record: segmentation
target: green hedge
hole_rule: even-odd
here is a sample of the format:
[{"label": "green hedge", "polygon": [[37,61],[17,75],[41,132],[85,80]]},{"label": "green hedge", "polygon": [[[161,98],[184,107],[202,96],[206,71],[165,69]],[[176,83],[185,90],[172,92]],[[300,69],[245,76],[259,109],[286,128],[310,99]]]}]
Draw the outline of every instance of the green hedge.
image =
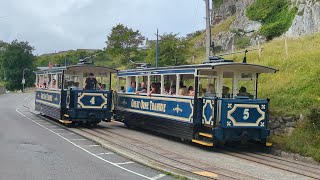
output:
[{"label": "green hedge", "polygon": [[269,40],[270,40],[281,35],[287,31],[290,27],[296,14],[298,10],[298,8],[297,7],[289,8],[290,2],[287,0],[258,0],[254,3],[247,9],[246,14],[249,19],[254,21],[258,21],[262,23],[262,26],[260,30],[260,34],[264,36]]}]

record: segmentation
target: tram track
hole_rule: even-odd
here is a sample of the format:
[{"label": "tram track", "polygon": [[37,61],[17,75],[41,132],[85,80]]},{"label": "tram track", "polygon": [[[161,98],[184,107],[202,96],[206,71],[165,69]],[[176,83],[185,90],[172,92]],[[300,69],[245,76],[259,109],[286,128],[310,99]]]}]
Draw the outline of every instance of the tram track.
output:
[{"label": "tram track", "polygon": [[[301,162],[297,162],[289,160],[282,159],[278,157],[269,154],[261,153],[243,152],[239,152],[232,150],[228,149],[226,150],[220,151],[225,154],[235,157],[261,164],[286,171],[304,176],[311,178],[318,179],[320,179],[320,167],[309,164],[308,164]],[[127,136],[117,133],[109,131],[106,129],[102,130],[96,130],[100,133],[102,133],[108,135],[108,136],[113,135],[121,136],[125,139],[133,139],[134,141],[138,141],[137,140]],[[108,134],[104,133],[106,132],[110,132]],[[145,144],[144,141],[142,145]],[[203,163],[206,164],[207,167],[207,163]],[[171,153],[173,152],[168,151]]]},{"label": "tram track", "polygon": [[271,155],[259,153],[245,152],[239,152],[232,150],[223,150],[225,151],[221,151],[221,153],[225,154],[242,159],[261,164],[271,167],[294,173],[297,174],[307,177],[315,179],[320,179],[320,168],[318,167],[306,164],[302,164],[301,162],[295,162],[278,158]]},{"label": "tram track", "polygon": [[[151,145],[133,138],[109,131],[105,129],[87,129],[81,128],[80,130],[84,132],[103,139],[107,141],[115,144],[124,148],[128,149],[128,146],[132,147],[129,150],[146,157],[146,153],[150,154],[148,158],[165,165],[177,169],[191,173],[198,172],[207,172],[217,174],[217,177],[211,177],[214,179],[259,179],[259,178],[228,170],[220,168],[215,165],[206,163],[198,160],[189,158],[162,148]],[[168,164],[168,160],[172,162]],[[175,166],[171,164],[178,164]],[[179,166],[183,167],[185,168],[179,168]]]},{"label": "tram track", "polygon": [[[259,178],[221,168],[207,162],[203,162],[199,160],[183,156],[165,149],[152,145],[126,135],[114,132],[105,127],[98,125],[95,129],[81,128],[71,128],[55,122],[50,119],[37,115],[43,119],[60,126],[61,127],[79,134],[85,137],[92,136],[117,146],[139,156],[144,157],[164,166],[179,170],[181,172],[195,173],[196,172],[210,172],[212,176],[209,178],[216,179],[259,179]],[[265,153],[247,152],[238,152],[230,149],[222,150],[216,149],[218,152],[238,158],[272,167],[314,179],[320,179],[320,167],[302,162],[285,159]],[[145,154],[149,154],[148,158]]]}]

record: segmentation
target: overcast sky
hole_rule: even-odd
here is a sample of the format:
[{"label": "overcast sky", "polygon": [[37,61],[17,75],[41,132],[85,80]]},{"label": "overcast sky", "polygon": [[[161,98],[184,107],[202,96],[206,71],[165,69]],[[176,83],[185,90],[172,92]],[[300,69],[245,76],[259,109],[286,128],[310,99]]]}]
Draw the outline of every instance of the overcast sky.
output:
[{"label": "overcast sky", "polygon": [[173,32],[180,33],[181,36],[194,31],[205,28],[205,22],[204,18],[205,14],[205,5],[203,0],[0,0],[0,40],[9,42],[15,39],[22,41],[29,41],[31,45],[35,47],[35,54],[51,53],[66,50],[83,48],[90,49],[101,49],[105,47],[105,41],[113,26],[119,23],[124,24],[134,29],[139,29],[143,35],[151,39],[155,39],[155,32],[158,27],[160,34]]}]

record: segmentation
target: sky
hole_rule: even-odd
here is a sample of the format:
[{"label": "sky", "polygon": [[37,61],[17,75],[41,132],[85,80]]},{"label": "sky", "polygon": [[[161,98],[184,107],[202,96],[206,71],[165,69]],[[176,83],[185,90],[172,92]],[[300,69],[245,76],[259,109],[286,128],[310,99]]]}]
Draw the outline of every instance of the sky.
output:
[{"label": "sky", "polygon": [[35,49],[34,54],[38,55],[74,49],[101,49],[106,46],[105,42],[111,31],[112,27],[120,23],[139,31],[149,39],[156,39],[155,33],[158,27],[160,34],[167,33],[179,33],[180,36],[184,36],[189,33],[205,28],[205,2],[202,0],[0,0],[0,40],[7,42],[17,39],[20,41],[28,41]]}]

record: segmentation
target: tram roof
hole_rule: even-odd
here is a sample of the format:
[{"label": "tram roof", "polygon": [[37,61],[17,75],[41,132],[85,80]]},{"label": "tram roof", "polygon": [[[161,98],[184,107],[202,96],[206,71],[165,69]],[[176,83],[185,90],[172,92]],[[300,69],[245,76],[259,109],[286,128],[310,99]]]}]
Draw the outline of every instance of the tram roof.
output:
[{"label": "tram roof", "polygon": [[156,75],[157,74],[192,74],[196,71],[194,70],[209,69],[219,70],[230,71],[250,72],[261,73],[274,73],[278,71],[277,69],[270,67],[261,65],[244,63],[234,62],[215,62],[211,63],[199,64],[187,65],[177,66],[163,67],[153,68],[135,69],[123,70],[119,71],[118,75],[121,76],[129,76],[142,75],[147,73]]},{"label": "tram roof", "polygon": [[101,74],[110,73],[115,73],[118,71],[115,69],[104,66],[98,66],[90,64],[76,64],[78,65],[67,66],[66,69],[68,71],[80,72],[89,73]]},{"label": "tram roof", "polygon": [[111,73],[115,73],[118,71],[115,69],[104,66],[98,66],[91,64],[78,64],[76,65],[66,66],[56,67],[52,67],[50,71],[48,67],[37,67],[38,71],[34,71],[38,74],[52,73],[56,73],[61,72],[64,70],[76,72],[91,73],[100,74]]}]

